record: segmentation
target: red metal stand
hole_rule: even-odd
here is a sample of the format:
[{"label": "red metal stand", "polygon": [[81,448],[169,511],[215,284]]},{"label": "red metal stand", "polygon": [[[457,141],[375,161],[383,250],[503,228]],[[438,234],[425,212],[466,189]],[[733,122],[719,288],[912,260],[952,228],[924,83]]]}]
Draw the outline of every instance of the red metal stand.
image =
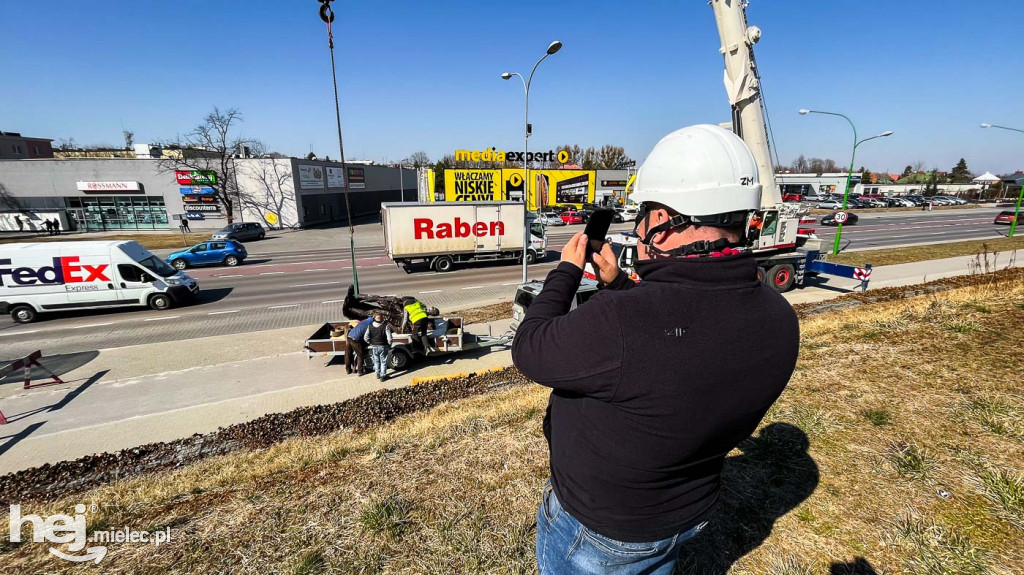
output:
[{"label": "red metal stand", "polygon": [[[60,377],[39,362],[42,356],[41,351],[38,350],[25,357],[0,368],[0,379],[19,369],[24,369],[24,389],[65,383]],[[31,372],[33,367],[37,367],[48,374],[53,381],[33,385],[31,382]],[[6,418],[0,410],[0,425],[8,424]]]}]

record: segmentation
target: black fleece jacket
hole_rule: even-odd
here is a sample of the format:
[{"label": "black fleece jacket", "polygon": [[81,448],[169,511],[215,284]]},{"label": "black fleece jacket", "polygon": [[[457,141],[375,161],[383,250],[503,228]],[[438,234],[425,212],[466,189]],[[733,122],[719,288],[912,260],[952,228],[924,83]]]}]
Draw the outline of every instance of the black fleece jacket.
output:
[{"label": "black fleece jacket", "polygon": [[604,536],[627,542],[649,542],[668,538],[707,519],[720,490],[720,474],[726,454],[751,434],[787,384],[795,367],[799,343],[799,323],[791,306],[775,290],[757,280],[757,263],[750,254],[714,258],[677,259],[642,262],[638,269],[645,282],[637,287],[622,274],[613,284],[570,313],[570,307],[583,272],[565,261],[548,274],[543,290],[532,302],[513,340],[513,363],[530,379],[552,389],[543,429],[549,444],[552,484],[562,506],[584,526]]}]

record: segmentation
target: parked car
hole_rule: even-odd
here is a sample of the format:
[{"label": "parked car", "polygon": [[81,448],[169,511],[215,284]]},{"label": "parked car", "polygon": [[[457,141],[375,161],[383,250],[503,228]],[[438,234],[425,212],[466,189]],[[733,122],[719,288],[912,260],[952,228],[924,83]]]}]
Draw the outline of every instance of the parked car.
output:
[{"label": "parked car", "polygon": [[638,213],[638,208],[634,204],[629,206],[614,207],[615,215],[612,220],[617,223],[630,222],[635,220]]},{"label": "parked car", "polygon": [[794,193],[787,193],[782,195],[782,202],[800,202],[802,199],[800,194]]},{"label": "parked car", "polygon": [[932,196],[925,199],[927,200],[925,201],[930,202],[934,205],[939,206],[946,206],[955,205],[955,202],[947,198],[940,196]]},{"label": "parked car", "polygon": [[889,198],[885,198],[885,201],[888,207],[893,207],[897,208],[904,207],[915,207],[917,203],[907,198],[901,198],[891,197]]},{"label": "parked car", "polygon": [[582,224],[586,222],[583,211],[571,209],[562,212],[560,215],[561,219],[566,225],[577,224]]},{"label": "parked car", "polygon": [[825,196],[821,196],[816,194],[809,194],[804,196],[802,202],[813,205],[826,200],[827,199]]},{"label": "parked car", "polygon": [[[822,225],[833,226],[838,225],[835,220],[835,213],[823,215],[819,222]],[[855,213],[850,212],[846,212],[848,216],[847,221],[842,225],[852,225],[856,224],[859,218]]]},{"label": "parked car", "polygon": [[231,267],[241,264],[247,257],[246,248],[240,243],[233,240],[209,241],[197,244],[187,249],[168,255],[166,259],[175,269],[180,270],[195,266],[212,265],[225,265]]},{"label": "parked car", "polygon": [[546,226],[563,226],[567,224],[558,216],[552,213],[543,213],[543,212],[538,215],[537,220],[540,223]]},{"label": "parked car", "polygon": [[910,201],[916,206],[919,207],[928,203],[926,199],[922,196],[918,195],[908,195],[903,198]]},{"label": "parked car", "polygon": [[878,196],[866,196],[862,195],[855,199],[868,207],[875,208],[881,208],[888,207],[888,203],[882,198]]},{"label": "parked car", "polygon": [[996,224],[1004,224],[1008,225],[1013,224],[1015,219],[1015,215],[1014,211],[1001,211],[996,217],[993,223]]},{"label": "parked car", "polygon": [[825,200],[817,203],[815,207],[819,209],[842,209],[842,201],[832,200]]},{"label": "parked car", "polygon": [[950,205],[965,205],[969,202],[965,199],[953,196],[934,196],[940,198],[946,201],[950,202]]},{"label": "parked car", "polygon": [[265,238],[266,232],[260,223],[252,222],[236,222],[229,225],[212,235],[212,240],[236,240],[240,241],[257,240],[261,240]]}]

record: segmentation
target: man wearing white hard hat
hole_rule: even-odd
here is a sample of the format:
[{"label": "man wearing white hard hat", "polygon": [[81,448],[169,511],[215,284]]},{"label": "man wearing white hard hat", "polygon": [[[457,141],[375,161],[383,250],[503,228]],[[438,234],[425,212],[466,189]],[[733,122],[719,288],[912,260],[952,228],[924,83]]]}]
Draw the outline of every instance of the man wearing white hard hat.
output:
[{"label": "man wearing white hard hat", "polygon": [[[640,206],[635,228],[639,238],[636,271],[643,281],[637,286],[619,268],[607,243],[598,254],[587,252],[587,238],[578,233],[563,250],[561,264],[547,276],[544,288],[530,306],[513,342],[513,361],[525,376],[552,389],[543,429],[550,448],[550,479],[545,487],[537,518],[537,557],[540,574],[611,573],[670,574],[679,558],[679,545],[706,529],[720,490],[720,475],[725,456],[754,430],[789,381],[798,354],[799,328],[794,310],[776,291],[758,280],[756,262],[745,241],[748,217],[760,207],[761,187],[754,158],[742,139],[718,126],[698,125],[672,132],[656,145],[638,172],[633,198]],[[569,311],[588,259],[598,271],[603,290],[575,310]]]}]

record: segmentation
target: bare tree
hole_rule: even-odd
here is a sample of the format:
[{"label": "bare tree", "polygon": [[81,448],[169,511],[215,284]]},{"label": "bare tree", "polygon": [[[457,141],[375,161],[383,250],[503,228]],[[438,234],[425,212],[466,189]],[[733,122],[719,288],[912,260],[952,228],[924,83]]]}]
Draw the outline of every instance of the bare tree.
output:
[{"label": "bare tree", "polygon": [[231,108],[223,110],[215,107],[193,131],[185,135],[183,139],[176,143],[180,150],[181,156],[160,160],[160,171],[166,173],[179,171],[200,172],[212,172],[214,176],[213,181],[199,177],[202,186],[212,188],[219,203],[223,206],[229,224],[234,221],[236,205],[241,202],[240,191],[236,176],[236,155],[242,146],[252,146],[252,141],[233,136],[234,125],[242,121],[242,115],[237,109]]},{"label": "bare tree", "polygon": [[[265,159],[261,159],[242,161],[239,175],[250,178],[256,185],[239,190],[238,198],[244,207],[262,217],[268,213],[275,213],[278,218],[276,228],[294,227],[298,222],[288,221],[286,206],[296,206],[296,200],[290,161],[281,161],[269,158]],[[260,142],[254,140],[251,145],[257,156],[266,156],[262,152],[264,148]]]},{"label": "bare tree", "polygon": [[71,137],[69,138],[59,138],[57,141],[57,145],[58,149],[63,151],[72,150],[76,148],[75,138]]},{"label": "bare tree", "polygon": [[807,158],[801,153],[794,161],[791,166],[794,172],[800,174],[804,174],[808,173],[810,169]]},{"label": "bare tree", "polygon": [[426,167],[431,165],[430,157],[423,151],[413,153],[402,163],[411,165],[415,168]]}]

